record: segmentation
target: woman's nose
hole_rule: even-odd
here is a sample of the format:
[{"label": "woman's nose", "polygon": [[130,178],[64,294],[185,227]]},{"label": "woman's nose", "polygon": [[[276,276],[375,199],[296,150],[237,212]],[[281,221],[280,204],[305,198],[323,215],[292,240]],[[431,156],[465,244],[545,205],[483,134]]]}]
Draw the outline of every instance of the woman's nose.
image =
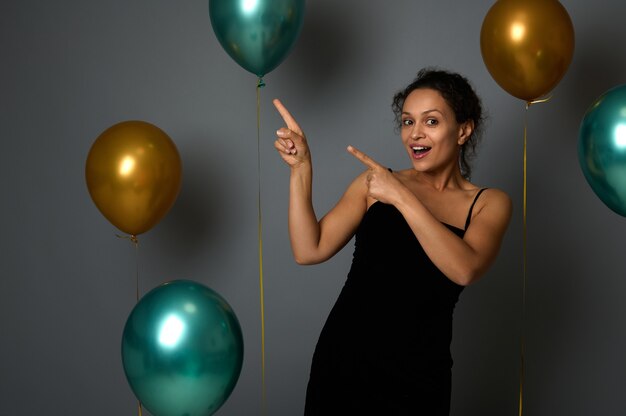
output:
[{"label": "woman's nose", "polygon": [[421,136],[421,132],[418,125],[416,125],[418,124],[414,125],[411,131],[410,136],[413,139],[417,139]]}]

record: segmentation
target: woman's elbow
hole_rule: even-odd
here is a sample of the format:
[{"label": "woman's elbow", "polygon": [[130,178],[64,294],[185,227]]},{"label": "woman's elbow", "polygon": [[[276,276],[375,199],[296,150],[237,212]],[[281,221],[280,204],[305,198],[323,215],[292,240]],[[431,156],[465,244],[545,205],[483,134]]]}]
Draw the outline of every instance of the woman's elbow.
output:
[{"label": "woman's elbow", "polygon": [[464,276],[458,279],[457,279],[456,283],[461,286],[465,287],[470,285],[479,279],[477,277],[469,276]]},{"label": "woman's elbow", "polygon": [[316,264],[310,260],[310,259],[303,257],[294,256],[294,258],[295,262],[299,265],[309,265]]},{"label": "woman's elbow", "polygon": [[457,274],[455,279],[451,279],[456,283],[461,286],[468,286],[477,281],[483,276],[484,272],[483,270],[469,268],[461,271]]},{"label": "woman's elbow", "polygon": [[313,265],[318,264],[324,261],[324,259],[320,259],[310,253],[298,253],[294,252],[293,257],[295,261],[298,265]]}]

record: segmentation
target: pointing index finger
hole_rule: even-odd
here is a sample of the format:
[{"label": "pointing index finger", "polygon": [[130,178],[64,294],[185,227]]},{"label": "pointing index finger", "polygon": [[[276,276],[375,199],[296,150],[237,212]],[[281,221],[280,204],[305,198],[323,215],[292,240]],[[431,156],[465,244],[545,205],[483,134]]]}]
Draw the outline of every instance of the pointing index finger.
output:
[{"label": "pointing index finger", "polygon": [[303,136],[303,132],[302,130],[296,121],[279,99],[274,99],[273,102],[274,105],[280,114],[289,129],[298,134]]},{"label": "pointing index finger", "polygon": [[369,168],[372,169],[384,169],[384,167],[361,151],[350,145],[346,148],[350,153]]}]

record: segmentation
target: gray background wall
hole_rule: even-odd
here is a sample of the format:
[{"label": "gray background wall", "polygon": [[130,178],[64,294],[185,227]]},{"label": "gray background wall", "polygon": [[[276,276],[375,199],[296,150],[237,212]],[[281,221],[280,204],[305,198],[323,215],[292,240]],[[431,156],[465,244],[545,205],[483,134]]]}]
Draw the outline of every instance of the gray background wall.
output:
[{"label": "gray background wall", "polygon": [[[392,127],[391,96],[423,66],[436,65],[465,73],[473,82],[489,112],[490,120],[473,177],[478,184],[502,188],[511,195],[516,209],[498,261],[486,277],[465,291],[455,313],[453,415],[515,415],[519,385],[520,334],[526,334],[525,415],[557,415],[624,414],[626,327],[624,239],[626,222],[596,198],[579,169],[576,150],[579,124],[587,107],[606,89],[626,82],[624,3],[618,0],[595,1],[563,0],[577,30],[574,60],[549,103],[531,107],[528,113],[528,260],[526,318],[522,322],[522,144],[524,104],[501,90],[487,72],[479,51],[479,30],[492,1],[403,1],[309,0],[302,35],[287,61],[266,77],[267,87],[262,90],[261,149],[267,339],[267,402],[269,415],[301,415],[310,359],[319,332],[345,278],[353,249],[349,246],[322,266],[300,267],[291,260],[286,225],[288,171],[273,150],[273,132],[282,125],[270,102],[280,96],[307,131],[315,161],[315,205],[320,215],[330,208],[362,167],[343,149],[351,143],[389,166],[400,168],[409,165]],[[184,278],[207,284],[225,297],[236,311],[244,332],[246,352],[240,381],[219,415],[253,415],[261,412],[261,352],[257,245],[257,169],[255,77],[237,66],[222,50],[210,27],[206,2],[145,0],[71,1],[2,0],[0,6],[0,156],[2,192],[0,216],[0,416],[136,414],[136,401],[124,377],[120,354],[121,332],[135,301],[135,251],[99,213],[87,193],[83,168],[90,145],[105,128],[122,120],[141,119],[158,125],[174,139],[184,162],[183,185],[176,204],[164,220],[140,238],[139,259],[142,294],[168,280]]]}]

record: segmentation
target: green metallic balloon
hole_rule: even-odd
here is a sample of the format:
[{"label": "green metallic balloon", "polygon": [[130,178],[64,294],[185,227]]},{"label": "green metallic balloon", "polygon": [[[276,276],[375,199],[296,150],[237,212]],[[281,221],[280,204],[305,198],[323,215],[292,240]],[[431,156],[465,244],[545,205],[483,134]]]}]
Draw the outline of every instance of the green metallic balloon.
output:
[{"label": "green metallic balloon", "polygon": [[611,209],[622,216],[626,216],[626,84],[611,89],[598,98],[587,111],[582,121],[579,134],[579,161],[585,177],[597,196]]},{"label": "green metallic balloon", "polygon": [[232,309],[222,297],[207,287],[193,281],[177,280],[162,285],[149,292],[136,304],[125,325],[122,340],[122,357],[125,374],[132,390],[141,403],[155,416],[201,416],[212,415],[226,401],[236,384],[241,370],[243,358],[243,339],[239,323]]},{"label": "green metallic balloon", "polygon": [[274,69],[285,59],[294,45],[300,33],[304,16],[305,0],[209,0],[209,13],[212,26],[218,40],[227,53],[243,68],[261,78]]}]

